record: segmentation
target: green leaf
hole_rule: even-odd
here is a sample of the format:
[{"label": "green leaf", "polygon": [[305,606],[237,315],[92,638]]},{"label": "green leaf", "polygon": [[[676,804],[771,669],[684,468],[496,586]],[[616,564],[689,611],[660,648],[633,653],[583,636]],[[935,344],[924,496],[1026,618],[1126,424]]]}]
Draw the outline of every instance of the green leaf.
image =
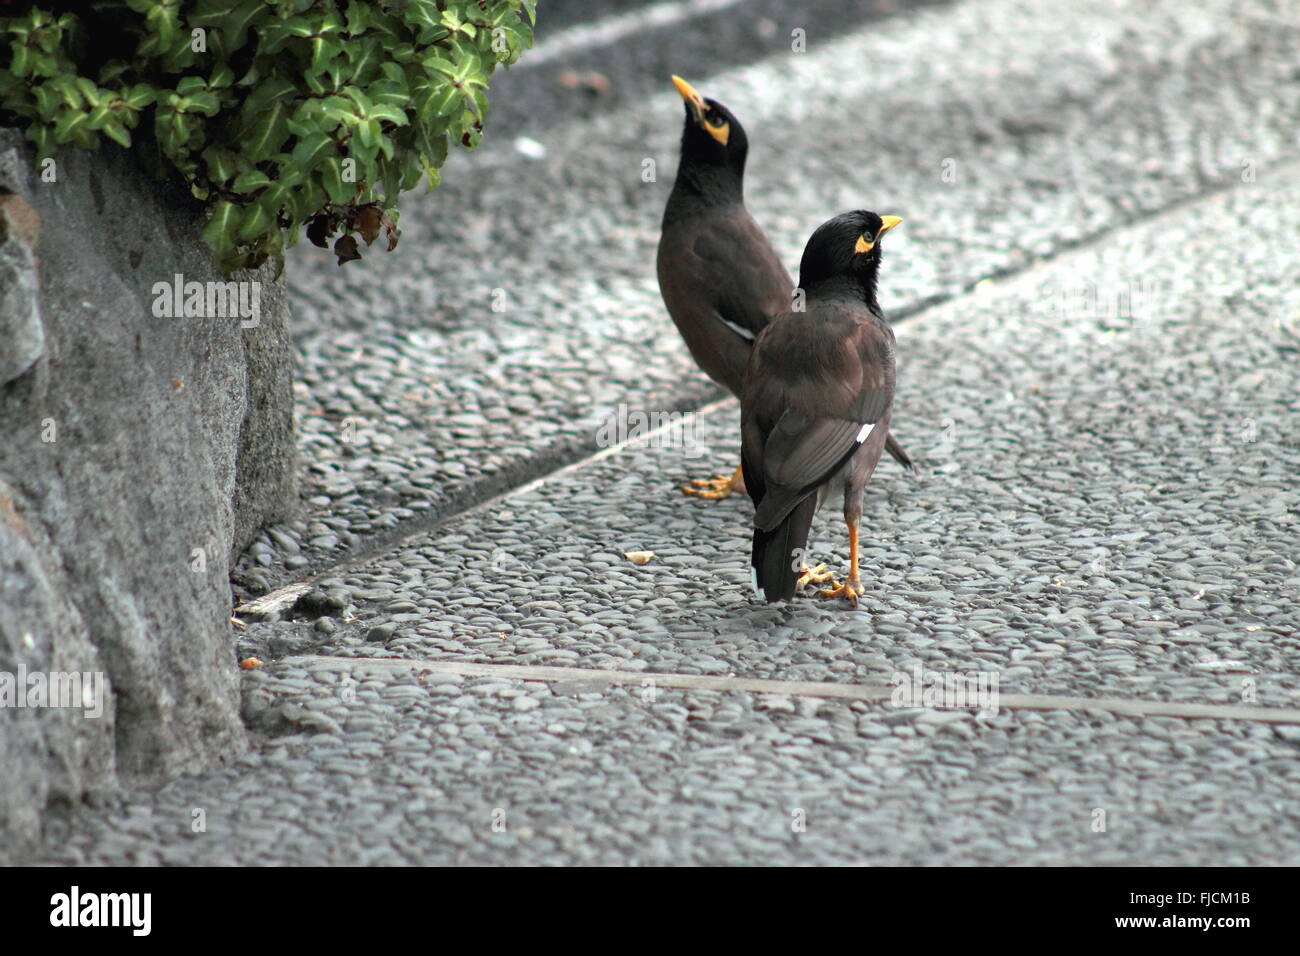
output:
[{"label": "green leaf", "polygon": [[201,153],[206,165],[208,178],[218,184],[224,184],[239,175],[240,165],[238,156],[232,149],[216,146],[210,146]]},{"label": "green leaf", "polygon": [[[402,168],[400,190],[407,190],[414,189],[418,184],[424,172],[424,165],[421,161],[419,154],[412,151],[405,156]],[[396,191],[392,194],[396,196]]]},{"label": "green leaf", "polygon": [[32,87],[32,93],[35,100],[38,116],[46,123],[51,122],[63,105],[62,99],[54,89],[48,84],[41,84]]},{"label": "green leaf", "polygon": [[[247,39],[247,34],[253,21],[266,12],[263,0],[198,0],[193,11],[187,17],[187,25],[217,28],[220,38],[219,44],[223,52],[228,54],[243,47]],[[212,51],[211,41],[208,50]]]},{"label": "green leaf", "polygon": [[289,218],[293,219],[292,197],[289,190],[275,182],[269,182],[258,196],[258,203],[278,216],[282,211],[287,213]]},{"label": "green leaf", "polygon": [[312,73],[319,74],[336,57],[342,52],[342,45],[335,40],[318,36],[311,39],[312,56],[310,67]]},{"label": "green leaf", "polygon": [[271,100],[260,110],[252,112],[247,101],[242,113],[247,119],[241,144],[242,150],[252,163],[263,161],[282,147],[290,134],[287,123],[293,104],[286,95]]},{"label": "green leaf", "polygon": [[271,103],[275,101],[295,96],[298,91],[293,83],[282,77],[265,77],[245,99],[242,110],[246,114],[255,114]]},{"label": "green leaf", "polygon": [[29,47],[16,38],[11,44],[12,55],[9,66],[9,72],[16,77],[24,77],[29,75],[30,71]]},{"label": "green leaf", "polygon": [[[410,92],[405,82],[397,83],[386,80],[381,80],[372,84],[366,91],[374,106],[371,111],[371,115],[380,115],[378,111],[382,108],[392,114],[400,114],[405,120],[405,113],[410,101]],[[388,116],[384,116],[392,121],[397,121]]]},{"label": "green leaf", "polygon": [[346,86],[342,93],[356,105],[356,113],[360,116],[364,116],[369,114],[373,105],[368,97],[358,88],[354,86]]},{"label": "green leaf", "polygon": [[428,43],[432,36],[446,32],[441,23],[440,13],[434,0],[410,0],[402,15],[404,21],[419,28],[418,42],[422,44]]},{"label": "green leaf", "polygon": [[216,93],[204,90],[189,97],[186,112],[196,112],[210,117],[219,112],[221,107],[220,101]]},{"label": "green leaf", "polygon": [[320,121],[321,101],[317,99],[307,99],[300,102],[294,111],[286,121],[288,128],[293,135],[299,138],[321,130],[322,126]]},{"label": "green leaf", "polygon": [[208,87],[212,89],[223,89],[229,87],[234,83],[235,77],[234,71],[227,64],[223,63],[215,67],[211,76],[208,82]]},{"label": "green leaf", "polygon": [[260,204],[244,207],[238,234],[239,239],[247,241],[257,238],[273,226],[276,225],[272,214]]},{"label": "green leaf", "polygon": [[457,74],[456,64],[437,53],[421,60],[421,65],[430,77],[435,73],[451,78],[455,78]]},{"label": "green leaf", "polygon": [[433,124],[428,121],[424,121],[416,124],[416,146],[422,159],[439,167],[445,162],[448,152],[448,144],[445,124]]},{"label": "green leaf", "polygon": [[59,76],[62,71],[61,58],[42,52],[34,52],[31,57],[30,72],[32,76],[48,78]]},{"label": "green leaf", "polygon": [[356,36],[364,34],[372,21],[371,9],[369,4],[361,3],[356,0],[349,0],[346,15],[346,31],[349,35]]},{"label": "green leaf", "polygon": [[80,110],[71,108],[64,108],[54,126],[54,135],[59,143],[68,143],[73,139],[77,131],[88,123],[88,114]]},{"label": "green leaf", "polygon": [[368,83],[374,71],[380,68],[384,55],[382,46],[376,37],[353,39],[345,47],[349,64],[349,79],[352,84]]},{"label": "green leaf", "polygon": [[308,133],[302,138],[292,152],[291,161],[294,167],[305,172],[311,170],[321,161],[328,156],[336,153],[334,141],[327,135],[320,132]]},{"label": "green leaf", "polygon": [[240,217],[240,207],[226,200],[217,200],[213,208],[212,214],[203,232],[204,238],[219,256],[228,253],[234,249],[236,231]]},{"label": "green leaf", "polygon": [[130,109],[139,111],[155,102],[156,96],[155,90],[145,83],[138,83],[131,87],[123,93],[122,102]]},{"label": "green leaf", "polygon": [[446,10],[442,14],[440,22],[444,27],[453,32],[460,32],[470,37],[475,37],[475,27],[469,22],[462,21],[456,13],[450,10]]},{"label": "green leaf", "polygon": [[397,126],[405,126],[409,121],[405,112],[401,109],[383,104],[376,104],[370,111],[371,120],[381,120],[389,122]]},{"label": "green leaf", "polygon": [[355,184],[342,182],[341,173],[341,161],[337,158],[332,158],[321,163],[318,170],[318,178],[330,200],[334,203],[340,205],[350,202],[355,192]]},{"label": "green leaf", "polygon": [[236,177],[231,187],[232,191],[242,194],[252,193],[261,188],[271,185],[272,181],[267,175],[259,170],[254,170],[242,174]]},{"label": "green leaf", "polygon": [[84,99],[72,77],[61,75],[50,80],[47,85],[60,95],[65,105],[75,109],[81,109],[84,104]]},{"label": "green leaf", "polygon": [[100,131],[112,115],[112,111],[109,106],[102,105],[90,110],[86,125],[88,129]]},{"label": "green leaf", "polygon": [[112,120],[104,125],[103,130],[104,134],[124,148],[129,148],[131,144],[131,138],[129,133],[118,120]]},{"label": "green leaf", "polygon": [[427,192],[430,193],[437,189],[440,184],[440,174],[439,169],[432,165],[424,163],[424,171],[428,181]]},{"label": "green leaf", "polygon": [[300,223],[323,211],[328,197],[316,177],[303,182],[294,193],[294,218]]},{"label": "green leaf", "polygon": [[358,125],[357,129],[357,133],[362,145],[371,150],[376,147],[381,135],[379,120],[371,119]]},{"label": "green leaf", "polygon": [[182,97],[188,97],[194,94],[207,89],[207,84],[203,78],[194,76],[185,76],[176,85],[175,92]]},{"label": "green leaf", "polygon": [[444,117],[452,112],[452,106],[459,98],[457,89],[452,85],[450,80],[438,74],[418,77],[412,87],[412,96],[415,115],[424,118],[433,118]]}]

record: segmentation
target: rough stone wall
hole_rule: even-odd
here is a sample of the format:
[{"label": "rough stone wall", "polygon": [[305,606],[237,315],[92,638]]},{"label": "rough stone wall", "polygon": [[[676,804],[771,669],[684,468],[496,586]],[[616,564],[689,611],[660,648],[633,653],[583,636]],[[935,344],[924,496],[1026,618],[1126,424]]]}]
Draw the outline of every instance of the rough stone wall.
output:
[{"label": "rough stone wall", "polygon": [[260,283],[260,319],[252,328],[235,316],[157,317],[153,308],[156,282],[221,280],[200,235],[202,220],[184,193],[154,182],[121,150],[106,148],[96,155],[69,149],[57,158],[54,182],[44,182],[28,145],[17,130],[0,130],[0,672],[103,671],[112,690],[101,717],[86,717],[81,709],[0,707],[0,834],[11,851],[37,838],[43,808],[120,783],[153,785],[181,772],[231,759],[246,747],[230,628],[229,562],[264,522],[286,516],[295,503],[291,388],[292,358],[285,293],[269,267],[232,278]]}]

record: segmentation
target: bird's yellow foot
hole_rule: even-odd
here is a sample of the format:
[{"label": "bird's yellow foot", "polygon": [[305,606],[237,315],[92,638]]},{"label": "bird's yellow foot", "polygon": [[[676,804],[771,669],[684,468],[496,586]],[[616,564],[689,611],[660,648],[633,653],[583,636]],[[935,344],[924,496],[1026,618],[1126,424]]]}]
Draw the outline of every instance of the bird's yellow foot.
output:
[{"label": "bird's yellow foot", "polygon": [[802,569],[796,583],[796,589],[801,589],[810,583],[820,585],[830,581],[832,588],[840,586],[834,582],[834,574],[827,570],[825,564],[820,564],[814,568],[809,568],[805,565]]},{"label": "bird's yellow foot", "polygon": [[731,476],[720,474],[708,479],[693,479],[690,485],[682,486],[681,490],[687,495],[705,499],[716,500],[726,498],[737,492],[745,492],[742,470],[739,466]]},{"label": "bird's yellow foot", "polygon": [[700,498],[715,500],[729,497],[734,491],[730,476],[719,475],[709,479],[693,479],[690,485],[682,486],[681,490],[687,495]]},{"label": "bird's yellow foot", "polygon": [[817,591],[815,596],[829,599],[844,598],[848,600],[852,607],[856,608],[858,604],[858,597],[864,593],[860,583],[855,580],[850,580],[831,589]]}]

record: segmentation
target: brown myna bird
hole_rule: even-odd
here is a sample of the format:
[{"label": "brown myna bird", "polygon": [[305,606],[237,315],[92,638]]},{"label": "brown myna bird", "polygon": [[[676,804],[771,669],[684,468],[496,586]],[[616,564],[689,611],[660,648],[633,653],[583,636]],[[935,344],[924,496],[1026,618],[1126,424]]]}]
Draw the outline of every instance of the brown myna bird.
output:
[{"label": "brown myna bird", "polygon": [[864,487],[876,467],[888,438],[895,388],[894,334],[882,316],[876,296],[881,237],[902,220],[861,210],[837,216],[816,229],[805,248],[799,273],[807,310],[776,316],[755,339],[742,390],[742,462],[745,484],[755,506],[752,560],[755,590],[769,602],[790,599],[808,579],[820,583],[830,576],[808,570],[803,559],[813,516],[827,498],[842,490],[850,550],[850,570],[845,583],[817,592],[819,597],[845,597],[855,606],[862,591],[858,566],[858,529]]},{"label": "brown myna bird", "polygon": [[[744,128],[726,106],[702,96],[680,76],[672,79],[685,103],[686,112],[679,170],[665,209],[657,259],[658,279],[663,299],[695,362],[715,381],[739,397],[753,341],[772,317],[790,310],[794,283],[762,230],[743,204],[743,179],[748,143]],[[742,488],[740,467],[732,475],[694,481],[682,491],[700,497],[721,499]],[[890,438],[889,450],[900,463],[911,468],[909,456]]]}]

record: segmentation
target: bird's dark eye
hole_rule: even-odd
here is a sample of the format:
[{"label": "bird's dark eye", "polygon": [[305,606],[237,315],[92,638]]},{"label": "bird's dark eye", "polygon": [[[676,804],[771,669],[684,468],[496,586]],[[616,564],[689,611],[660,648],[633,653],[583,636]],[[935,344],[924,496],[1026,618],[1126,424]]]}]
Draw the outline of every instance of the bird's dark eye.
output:
[{"label": "bird's dark eye", "polygon": [[719,126],[723,121],[721,114],[714,109],[709,109],[705,115],[705,119],[708,124],[715,127]]}]

